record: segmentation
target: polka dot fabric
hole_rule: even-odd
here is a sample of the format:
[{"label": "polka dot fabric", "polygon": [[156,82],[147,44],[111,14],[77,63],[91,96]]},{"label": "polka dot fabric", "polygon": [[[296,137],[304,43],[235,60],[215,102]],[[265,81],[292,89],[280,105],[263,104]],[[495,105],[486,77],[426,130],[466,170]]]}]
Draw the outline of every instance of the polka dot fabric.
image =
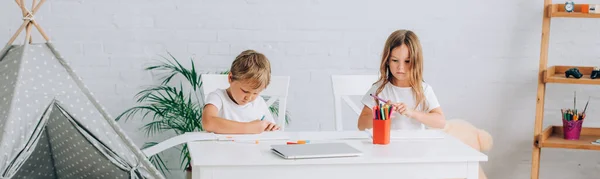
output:
[{"label": "polka dot fabric", "polygon": [[[23,68],[26,54],[24,50],[28,49],[24,46],[13,46],[0,62],[0,90],[0,139],[6,139],[0,142],[0,173],[8,169],[8,167],[19,153],[25,146],[28,139],[33,133],[37,119],[25,119],[26,114],[33,115],[17,104],[18,103],[26,104],[20,96],[22,92],[18,90],[21,85],[19,83],[24,70]],[[19,163],[22,162],[26,159],[22,157],[15,161]],[[42,110],[46,107],[42,106]],[[20,155],[24,156],[28,155]]]},{"label": "polka dot fabric", "polygon": [[116,166],[94,147],[73,125],[60,111],[61,110],[55,107],[52,112],[46,127],[50,140],[51,148],[55,162],[56,173],[59,178],[104,178],[128,178],[129,174]]},{"label": "polka dot fabric", "polygon": [[[21,46],[14,48],[10,49],[8,54],[0,62],[0,129],[4,129],[5,123],[8,122],[11,104],[12,98],[13,100],[17,79],[19,73],[18,71],[20,63],[18,59],[21,55],[24,48]],[[11,130],[0,130],[0,140],[5,133],[15,133]]]},{"label": "polka dot fabric", "polygon": [[[145,165],[151,166],[147,160],[138,158],[135,153],[143,155],[139,150],[131,150],[126,142],[133,143],[125,135],[126,141],[122,139],[111,125],[118,125],[110,115],[106,117],[98,110],[103,108],[98,101],[91,101],[86,94],[94,95],[83,85],[78,85],[77,81],[83,81],[78,77],[70,75],[67,66],[63,66],[62,61],[51,48],[51,44],[34,44],[14,48],[0,63],[0,74],[5,73],[9,75],[9,79],[1,79],[5,76],[0,76],[0,120],[0,129],[11,129],[0,132],[0,135],[9,135],[3,138],[9,140],[0,142],[0,172],[7,170],[8,162],[3,161],[12,161],[17,155],[19,149],[25,147],[26,139],[31,135],[45,108],[55,99],[60,101],[61,106],[89,132],[96,140],[100,141],[120,158],[121,163],[125,163],[129,166],[139,165],[139,169],[146,175],[151,172],[160,176],[155,168],[143,166]],[[75,176],[81,174],[83,168],[73,168],[81,160],[85,160],[85,157],[77,160],[70,159],[82,156],[82,152],[91,155],[84,150],[93,149],[90,145],[76,140],[69,134],[62,134],[60,131],[61,137],[55,138],[61,140],[59,149],[63,149],[68,151],[75,150],[67,156],[70,162],[76,162],[70,165],[66,160],[62,164],[55,163],[55,169],[62,171],[57,173],[58,177]],[[95,164],[90,160],[92,166],[96,167],[89,172],[99,172],[101,176],[111,172],[106,165]],[[2,92],[5,82],[12,85],[7,86],[11,92]],[[57,151],[52,150],[54,154],[63,155],[68,153],[61,150]],[[12,61],[17,64],[4,68],[3,64]],[[77,149],[67,148],[63,148],[70,145],[79,147]],[[3,115],[3,109],[8,109],[7,115]],[[65,145],[67,140],[76,142]],[[89,147],[80,149],[80,145]],[[50,138],[57,137],[50,133]],[[5,96],[9,102],[3,101]],[[118,127],[119,132],[125,134]],[[57,163],[59,158],[54,158]],[[98,164],[102,161],[94,161]],[[95,155],[94,151],[90,154]],[[54,143],[50,144],[54,147]]]},{"label": "polka dot fabric", "polygon": [[30,156],[22,166],[18,172],[13,178],[16,179],[52,179],[56,178],[54,165],[53,162],[47,133],[44,130],[33,152]]},{"label": "polka dot fabric", "polygon": [[[51,50],[44,45],[38,46],[29,46],[33,50],[32,57],[28,58],[34,60],[36,65],[29,66],[29,69],[36,69],[39,64],[45,67],[38,73],[32,73],[26,76],[22,76],[24,81],[33,87],[27,87],[32,91],[28,91],[28,95],[34,99],[52,100],[53,97],[61,102],[62,106],[100,141],[102,141],[120,156],[125,157],[130,157],[129,161],[135,160],[135,157],[114,131],[107,123],[99,111],[77,85],[72,78],[57,60],[55,56],[47,54],[53,54]],[[44,63],[36,60],[44,59]],[[22,106],[27,106],[27,104],[22,104]],[[45,54],[45,58],[41,56]],[[32,52],[26,49],[25,51]],[[42,105],[47,105],[47,102]],[[36,92],[32,90],[37,89]]]}]

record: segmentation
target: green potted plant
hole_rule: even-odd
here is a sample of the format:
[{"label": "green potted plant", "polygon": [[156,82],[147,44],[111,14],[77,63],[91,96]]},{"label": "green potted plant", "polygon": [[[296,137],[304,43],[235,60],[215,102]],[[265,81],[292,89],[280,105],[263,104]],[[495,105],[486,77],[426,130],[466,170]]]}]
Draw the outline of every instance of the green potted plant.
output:
[{"label": "green potted plant", "polygon": [[[174,57],[168,52],[170,59],[163,56],[160,57],[165,60],[157,65],[150,66],[144,69],[150,71],[157,71],[161,76],[161,84],[146,88],[136,94],[136,101],[139,105],[129,108],[115,118],[116,122],[122,119],[128,120],[137,115],[141,115],[142,120],[151,120],[142,127],[142,129],[148,137],[164,132],[171,131],[178,135],[188,132],[192,132],[203,131],[201,120],[204,103],[204,97],[202,91],[202,84],[201,75],[195,68],[193,59],[190,59],[191,64],[191,68],[186,68]],[[180,150],[181,167],[185,169],[189,175],[191,169],[189,152],[185,143]],[[149,157],[149,159],[163,174],[168,171],[164,161],[160,153]],[[271,113],[276,116],[278,113],[277,102],[270,107]],[[159,142],[146,142],[142,148],[147,148],[155,145]],[[286,111],[286,124],[290,121],[289,111]],[[217,72],[223,74],[228,74],[228,71]],[[268,96],[262,96],[267,100]],[[182,78],[181,80],[176,80]]]}]

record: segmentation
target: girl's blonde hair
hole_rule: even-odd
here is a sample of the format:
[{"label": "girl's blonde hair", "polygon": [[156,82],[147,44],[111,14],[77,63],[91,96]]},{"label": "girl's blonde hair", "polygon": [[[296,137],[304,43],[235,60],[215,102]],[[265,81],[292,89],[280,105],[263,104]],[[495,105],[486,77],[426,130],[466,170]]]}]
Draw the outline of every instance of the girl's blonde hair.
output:
[{"label": "girl's blonde hair", "polygon": [[270,62],[264,54],[257,52],[253,50],[245,50],[238,55],[232,63],[230,70],[231,80],[236,81],[238,80],[250,83],[256,89],[261,87],[265,88],[269,85],[271,76],[271,69]]},{"label": "girl's blonde hair", "polygon": [[[416,109],[421,103],[421,109],[427,109],[428,107],[426,103],[423,87],[421,82],[423,81],[423,59],[422,48],[419,39],[415,33],[409,30],[402,29],[393,32],[387,39],[383,50],[380,68],[380,77],[376,83],[381,83],[377,90],[375,95],[381,93],[387,83],[390,83],[394,76],[390,72],[389,65],[391,50],[404,44],[408,47],[410,63],[412,68],[408,71],[409,81],[409,85],[411,86],[416,103],[414,108]],[[380,102],[375,98],[376,104]]]}]

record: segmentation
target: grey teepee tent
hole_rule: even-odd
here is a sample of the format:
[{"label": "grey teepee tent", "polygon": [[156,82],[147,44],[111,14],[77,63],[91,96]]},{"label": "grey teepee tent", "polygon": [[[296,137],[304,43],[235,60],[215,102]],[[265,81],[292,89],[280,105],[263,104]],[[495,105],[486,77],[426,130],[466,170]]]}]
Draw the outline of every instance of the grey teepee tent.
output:
[{"label": "grey teepee tent", "polygon": [[[0,178],[130,178],[164,178],[125,134],[98,102],[50,42],[48,36],[43,32],[33,16],[44,0],[36,4],[35,0],[33,4],[33,11],[27,10],[24,6],[23,0],[15,0],[23,12],[24,20],[23,24],[0,53]],[[45,39],[47,43],[37,44],[31,44],[30,30],[34,25]],[[21,45],[11,45],[23,30],[26,29],[25,43]]]}]

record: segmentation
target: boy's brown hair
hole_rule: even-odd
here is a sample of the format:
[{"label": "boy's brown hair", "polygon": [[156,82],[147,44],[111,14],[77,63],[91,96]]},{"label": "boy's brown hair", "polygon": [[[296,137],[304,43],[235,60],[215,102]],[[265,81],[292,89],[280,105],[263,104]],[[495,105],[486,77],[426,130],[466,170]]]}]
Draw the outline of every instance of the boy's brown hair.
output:
[{"label": "boy's brown hair", "polygon": [[265,88],[269,85],[271,76],[271,67],[269,61],[265,55],[254,50],[245,50],[238,55],[232,63],[230,71],[231,79],[233,81],[239,80],[249,82],[256,89],[261,87]]}]

